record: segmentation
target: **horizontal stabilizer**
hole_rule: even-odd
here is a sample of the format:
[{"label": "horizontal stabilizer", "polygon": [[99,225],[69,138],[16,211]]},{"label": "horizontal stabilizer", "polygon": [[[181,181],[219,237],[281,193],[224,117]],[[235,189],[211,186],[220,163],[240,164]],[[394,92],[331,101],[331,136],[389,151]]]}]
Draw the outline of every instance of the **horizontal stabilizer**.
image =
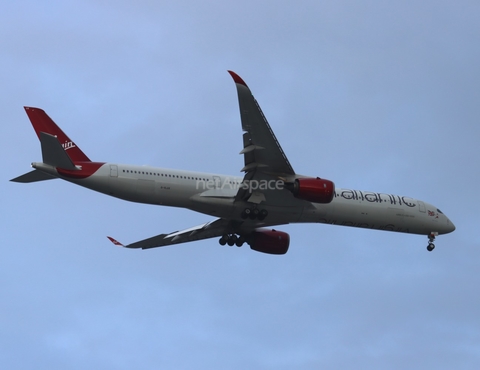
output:
[{"label": "horizontal stabilizer", "polygon": [[23,183],[28,183],[53,179],[57,178],[48,174],[37,170],[32,171],[15,178],[10,180],[10,181],[14,182]]},{"label": "horizontal stabilizer", "polygon": [[79,170],[74,164],[57,138],[56,136],[46,133],[40,132],[39,136],[40,140],[43,159],[43,163],[56,167],[69,170]]}]

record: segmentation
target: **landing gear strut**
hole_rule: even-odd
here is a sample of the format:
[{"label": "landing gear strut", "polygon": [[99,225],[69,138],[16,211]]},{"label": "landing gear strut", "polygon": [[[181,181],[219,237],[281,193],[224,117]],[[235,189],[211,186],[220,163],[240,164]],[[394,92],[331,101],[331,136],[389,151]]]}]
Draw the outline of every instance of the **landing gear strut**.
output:
[{"label": "landing gear strut", "polygon": [[428,237],[429,242],[427,246],[427,250],[430,252],[434,250],[435,246],[435,244],[433,243],[435,239],[435,236],[439,234],[435,232],[433,232],[429,234]]}]

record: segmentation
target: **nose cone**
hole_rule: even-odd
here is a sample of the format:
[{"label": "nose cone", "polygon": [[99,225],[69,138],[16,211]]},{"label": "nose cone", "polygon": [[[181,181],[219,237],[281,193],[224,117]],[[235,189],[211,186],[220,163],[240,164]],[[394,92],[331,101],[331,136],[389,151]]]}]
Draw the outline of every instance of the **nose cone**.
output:
[{"label": "nose cone", "polygon": [[455,225],[451,222],[449,218],[447,216],[447,223],[446,232],[444,233],[448,233],[452,232],[456,229]]}]

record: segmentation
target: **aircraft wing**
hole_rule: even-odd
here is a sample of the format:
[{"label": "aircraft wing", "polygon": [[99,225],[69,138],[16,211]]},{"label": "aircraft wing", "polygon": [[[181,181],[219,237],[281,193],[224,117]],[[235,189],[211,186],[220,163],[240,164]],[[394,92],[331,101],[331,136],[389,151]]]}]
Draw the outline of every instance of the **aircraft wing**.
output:
[{"label": "aircraft wing", "polygon": [[[241,171],[245,171],[244,183],[253,182],[262,183],[279,180],[284,181],[295,176],[295,172],[292,167],[274,134],[259,105],[248,87],[241,77],[232,71],[228,71],[234,80],[237,89],[243,134],[243,150],[239,153],[244,155],[244,166]],[[282,204],[284,206],[298,206],[299,200],[292,197],[291,193],[287,190],[280,191],[269,189],[260,190],[252,193],[251,191],[245,188],[240,188],[236,194],[235,201],[245,201],[258,204],[260,203],[274,205]]]},{"label": "aircraft wing", "polygon": [[245,82],[234,72],[228,71],[232,77],[236,85],[238,95],[241,118],[242,128],[244,132],[243,137],[243,150],[239,153],[244,155],[245,164],[241,171],[248,173],[254,171],[264,172],[276,176],[282,176],[295,175],[294,171],[274,134],[261,109]]},{"label": "aircraft wing", "polygon": [[147,249],[171,245],[200,240],[221,236],[229,232],[231,221],[224,219],[216,219],[216,220],[200,225],[187,229],[166,234],[162,234],[146,239],[126,245],[124,245],[111,237],[107,237],[114,245],[135,249]]}]

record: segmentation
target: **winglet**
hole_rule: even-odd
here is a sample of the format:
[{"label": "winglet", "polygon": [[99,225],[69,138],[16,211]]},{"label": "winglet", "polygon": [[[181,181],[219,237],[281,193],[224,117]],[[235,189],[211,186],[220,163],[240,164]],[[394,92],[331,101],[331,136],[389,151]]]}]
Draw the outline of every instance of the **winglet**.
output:
[{"label": "winglet", "polygon": [[114,245],[124,247],[124,245],[123,244],[119,242],[115,239],[109,236],[106,237],[114,244]]},{"label": "winglet", "polygon": [[235,83],[243,85],[248,88],[247,84],[244,81],[239,75],[232,71],[228,70],[228,72],[232,77]]}]

